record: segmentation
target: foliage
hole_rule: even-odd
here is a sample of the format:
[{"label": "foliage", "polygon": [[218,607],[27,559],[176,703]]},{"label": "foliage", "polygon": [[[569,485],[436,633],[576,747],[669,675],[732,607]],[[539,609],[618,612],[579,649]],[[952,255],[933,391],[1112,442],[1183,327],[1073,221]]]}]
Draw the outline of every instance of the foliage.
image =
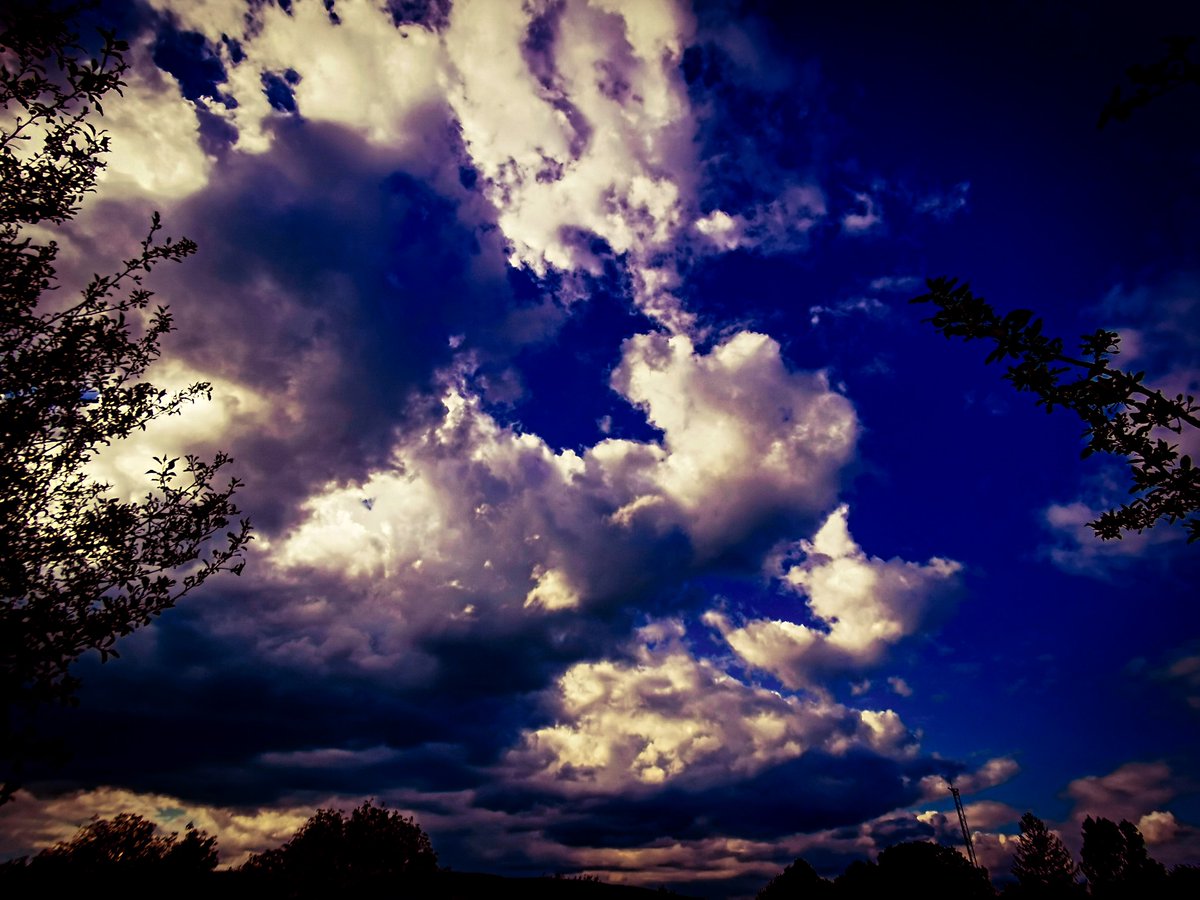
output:
[{"label": "foliage", "polygon": [[1088,526],[1102,539],[1119,539],[1124,531],[1144,531],[1163,519],[1170,523],[1184,520],[1189,542],[1200,539],[1200,469],[1162,435],[1167,432],[1181,434],[1185,429],[1200,427],[1195,397],[1180,394],[1173,399],[1144,385],[1145,372],[1130,373],[1112,366],[1109,361],[1120,352],[1118,334],[1102,329],[1081,338],[1079,358],[1064,354],[1062,339],[1042,335],[1043,322],[1029,310],[1015,310],[1002,317],[984,299],[972,293],[968,284],[959,285],[956,279],[936,278],[927,280],[928,293],[912,299],[912,303],[933,303],[937,310],[929,320],[944,336],[988,340],[996,344],[985,362],[1013,359],[1004,376],[1018,391],[1031,391],[1048,413],[1059,407],[1073,411],[1086,423],[1084,458],[1098,451],[1127,457],[1132,478],[1130,493],[1138,495],[1128,503],[1102,514]]},{"label": "foliage", "polygon": [[1088,816],[1082,826],[1083,845],[1081,852],[1081,868],[1088,882],[1092,896],[1102,898],[1132,898],[1158,896],[1166,879],[1165,868],[1149,856],[1143,836],[1133,824],[1126,820],[1116,824],[1105,818],[1093,818]]},{"label": "foliage", "polygon": [[[7,763],[0,803],[11,797],[26,761],[46,754],[49,745],[37,736],[36,713],[47,704],[69,702],[76,686],[68,667],[89,649],[115,657],[114,640],[146,624],[218,570],[240,571],[251,528],[231,499],[240,482],[216,483],[229,457],[157,459],[149,473],[153,488],[142,502],[122,502],[88,472],[97,451],[211,393],[202,382],[170,395],[143,378],[160,351],[160,340],[174,327],[166,307],[149,308],[152,294],[142,286],[143,277],[162,262],[178,262],[196,251],[191,240],[161,239],[157,212],[139,251],[109,275],[94,275],[76,299],[56,294],[58,245],[45,234],[74,217],[85,194],[93,190],[109,139],[89,120],[111,92],[121,93],[127,45],[107,32],[97,56],[91,57],[60,16],[41,7],[6,8],[0,40],[0,99],[7,117],[0,134],[0,693],[5,698],[0,727],[0,757]],[[223,531],[226,539],[213,547],[209,540]]]},{"label": "foliage", "polygon": [[169,870],[180,875],[213,871],[218,861],[216,838],[188,824],[183,840],[178,840],[178,833],[160,835],[154,822],[134,814],[122,813],[111,819],[94,818],[71,838],[43,851],[34,858],[32,866],[56,869],[80,869],[93,872],[112,868]]},{"label": "foliage", "polygon": [[1156,98],[1188,84],[1200,86],[1200,63],[1189,58],[1190,47],[1196,42],[1195,36],[1174,36],[1167,39],[1167,52],[1163,58],[1149,65],[1135,65],[1128,68],[1126,73],[1133,87],[1132,94],[1124,94],[1121,85],[1116,86],[1101,111],[1098,127],[1102,128],[1111,120],[1126,121],[1135,110],[1148,104]]},{"label": "foliage", "polygon": [[803,859],[798,858],[770,881],[756,896],[756,900],[787,900],[787,898],[801,897],[811,900],[819,898],[833,898],[834,888],[832,883],[820,877],[810,864]]},{"label": "foliage", "polygon": [[333,887],[342,889],[389,882],[397,879],[432,874],[436,869],[437,858],[427,835],[413,819],[368,800],[346,817],[340,810],[319,809],[282,847],[255,855],[244,864],[243,871],[283,885],[296,895],[304,895]]},{"label": "foliage", "polygon": [[1020,833],[1012,871],[1021,888],[1021,897],[1067,897],[1076,887],[1077,868],[1068,850],[1058,836],[1047,828],[1044,821],[1027,811],[1020,820]]},{"label": "foliage", "polygon": [[910,841],[891,846],[881,852],[878,861],[880,879],[888,894],[896,896],[921,896],[967,900],[974,898],[989,898],[995,896],[985,869],[973,867],[968,860],[955,849],[925,841]]}]

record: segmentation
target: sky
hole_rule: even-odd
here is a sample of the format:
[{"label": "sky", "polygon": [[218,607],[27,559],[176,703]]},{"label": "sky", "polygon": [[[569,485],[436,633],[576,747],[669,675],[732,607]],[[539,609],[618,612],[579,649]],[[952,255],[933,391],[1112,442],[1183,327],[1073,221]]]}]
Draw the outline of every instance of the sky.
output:
[{"label": "sky", "polygon": [[103,452],[94,467],[120,497],[141,497],[152,456],[229,451],[255,535],[243,575],[218,577],[118,646],[119,660],[79,662],[80,704],[52,719],[74,756],[40,772],[0,814],[0,857],[33,853],[95,816],[136,811],[177,830],[189,821],[218,835],[223,865],[284,841],[318,806],[348,809],[370,796],[417,817],[445,866],[504,874],[579,873],[709,897],[749,896],[800,854],[827,875],[900,839],[960,840],[946,778],[960,786],[982,863],[1005,873],[1021,813],[1032,809],[1077,849],[1083,815],[1133,820],[1163,863],[1200,862],[1200,617],[1196,605],[1197,553],[1171,525],[1102,544],[1084,523],[1125,498],[1129,476],[1119,458],[1080,459],[1082,422],[1013,391],[981,345],[945,341],[908,302],[931,276],[962,277],[999,309],[1032,308],[1068,343],[1102,326],[1122,335],[1122,362],[1173,394],[1200,387],[1200,166],[1195,89],[1179,91],[1099,130],[1099,111],[1128,66],[1161,58],[1166,35],[1200,33],[1191,4],[1063,2],[794,4],[631,0],[109,0],[94,14],[131,42],[129,84],[103,108],[112,147],[100,185],[59,240],[64,290],[131,253],[158,209],[169,234],[195,239],[199,253],[151,278],[177,325],[150,377],[164,388],[211,381],[213,396]]}]

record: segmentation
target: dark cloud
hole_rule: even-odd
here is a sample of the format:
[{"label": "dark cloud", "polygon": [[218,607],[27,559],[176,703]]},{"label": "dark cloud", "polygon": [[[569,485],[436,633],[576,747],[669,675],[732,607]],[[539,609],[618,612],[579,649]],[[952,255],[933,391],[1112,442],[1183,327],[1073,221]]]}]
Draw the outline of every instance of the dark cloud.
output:
[{"label": "dark cloud", "polygon": [[[812,750],[795,759],[764,770],[749,778],[732,778],[719,783],[691,789],[668,787],[642,796],[575,798],[558,820],[546,826],[546,835],[571,847],[638,847],[663,837],[685,841],[720,835],[756,840],[769,840],[788,835],[853,825],[918,800],[914,774],[928,768],[928,761],[903,762],[859,750],[840,757]],[[512,784],[486,787],[477,794],[480,806],[513,812],[555,808],[555,795],[523,790]]]},{"label": "dark cloud", "polygon": [[250,486],[245,497],[260,527],[273,530],[294,515],[288,506],[306,495],[310,484],[353,479],[385,461],[394,432],[412,413],[412,393],[429,389],[434,370],[451,359],[450,338],[456,334],[485,349],[504,344],[504,318],[512,296],[497,264],[486,258],[497,250],[478,229],[485,224],[460,219],[459,198],[444,197],[342,128],[303,122],[277,122],[271,150],[261,155],[229,154],[215,165],[210,188],[186,202],[172,214],[171,225],[199,242],[200,256],[158,281],[180,327],[171,348],[182,360],[260,393],[269,405],[257,419],[241,421],[223,438]]}]

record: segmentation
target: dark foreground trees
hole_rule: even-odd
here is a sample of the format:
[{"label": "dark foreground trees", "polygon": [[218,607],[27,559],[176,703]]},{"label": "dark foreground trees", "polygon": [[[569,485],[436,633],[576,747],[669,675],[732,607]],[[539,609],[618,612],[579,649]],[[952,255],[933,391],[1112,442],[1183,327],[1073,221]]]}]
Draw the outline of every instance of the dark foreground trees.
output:
[{"label": "dark foreground trees", "polygon": [[267,890],[294,896],[323,895],[327,890],[362,891],[394,884],[418,882],[437,871],[437,858],[427,835],[413,819],[368,800],[346,817],[340,810],[320,809],[281,847],[255,855],[244,864],[241,871],[259,880]]},{"label": "dark foreground trees", "polygon": [[[1169,872],[1149,855],[1143,837],[1133,824],[1088,817],[1083,824],[1082,866],[1078,868],[1062,841],[1031,813],[1025,813],[1020,822],[1021,833],[1011,872],[1015,880],[1006,884],[1000,896],[1014,900],[1082,900],[1089,897],[1105,900],[1181,900],[1198,896],[1200,868],[1181,864]],[[855,860],[833,882],[822,878],[804,859],[797,859],[761,890],[757,900],[781,900],[785,898],[826,898],[830,900],[876,900],[893,897],[924,897],[966,900],[997,897],[986,870],[973,867],[959,851],[923,840],[897,844],[880,852],[877,861]],[[1081,871],[1086,880],[1077,877]]]},{"label": "dark foreground trees", "polygon": [[216,839],[189,824],[181,841],[177,832],[160,834],[155,823],[136,814],[122,813],[111,819],[94,818],[68,841],[60,842],[37,855],[32,862],[33,867],[54,871],[72,870],[84,874],[96,874],[115,869],[170,873],[181,876],[213,871],[218,861]]},{"label": "dark foreground trees", "polygon": [[1149,856],[1143,836],[1132,823],[1122,820],[1119,824],[1105,818],[1093,818],[1089,816],[1085,819],[1082,828],[1081,870],[1087,879],[1091,896],[1108,900],[1135,900],[1135,898],[1159,896],[1166,887],[1167,875],[1164,867]]},{"label": "dark foreground trees", "polygon": [[1044,821],[1027,811],[1020,820],[1020,836],[1012,870],[1020,889],[1019,896],[1026,898],[1047,898],[1070,897],[1077,892],[1077,867],[1069,851],[1058,836],[1047,828]]},{"label": "dark foreground trees", "polygon": [[228,457],[155,460],[150,471],[151,490],[140,503],[122,500],[88,470],[99,450],[209,394],[211,386],[200,383],[171,395],[144,379],[173,325],[166,307],[153,307],[142,278],[161,262],[178,262],[196,250],[192,241],[161,238],[157,213],[138,251],[108,275],[95,275],[79,294],[59,293],[55,266],[58,247],[46,231],[71,219],[96,180],[109,140],[91,121],[112,94],[121,92],[127,46],[109,33],[94,57],[47,4],[17,3],[0,8],[0,307],[0,698],[0,804],[11,797],[29,760],[44,757],[50,748],[38,735],[37,714],[45,705],[69,702],[76,684],[68,669],[87,650],[115,656],[114,641],[144,625],[219,570],[240,571],[251,528],[231,499],[239,482],[217,483]]}]

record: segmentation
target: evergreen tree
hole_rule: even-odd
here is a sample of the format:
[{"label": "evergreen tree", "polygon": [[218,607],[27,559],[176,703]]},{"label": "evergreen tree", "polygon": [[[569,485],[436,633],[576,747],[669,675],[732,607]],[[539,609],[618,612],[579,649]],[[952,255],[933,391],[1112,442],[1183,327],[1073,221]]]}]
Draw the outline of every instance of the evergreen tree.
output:
[{"label": "evergreen tree", "polygon": [[1020,820],[1020,837],[1012,871],[1022,890],[1022,896],[1043,898],[1069,896],[1076,886],[1077,868],[1068,850],[1059,837],[1045,826],[1044,822],[1030,812],[1026,812]]}]

